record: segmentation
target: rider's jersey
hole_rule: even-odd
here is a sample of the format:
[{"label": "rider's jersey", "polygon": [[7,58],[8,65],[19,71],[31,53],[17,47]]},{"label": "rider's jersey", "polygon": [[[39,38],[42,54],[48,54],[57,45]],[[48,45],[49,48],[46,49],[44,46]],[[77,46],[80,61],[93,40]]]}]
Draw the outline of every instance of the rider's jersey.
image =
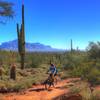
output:
[{"label": "rider's jersey", "polygon": [[57,74],[57,70],[55,66],[50,66],[50,67],[49,71],[53,74]]}]

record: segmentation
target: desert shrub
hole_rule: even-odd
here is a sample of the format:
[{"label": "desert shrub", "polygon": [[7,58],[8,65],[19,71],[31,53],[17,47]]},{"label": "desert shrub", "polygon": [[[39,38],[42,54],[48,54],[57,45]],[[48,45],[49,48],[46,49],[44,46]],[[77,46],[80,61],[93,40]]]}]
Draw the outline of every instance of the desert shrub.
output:
[{"label": "desert shrub", "polygon": [[42,57],[41,53],[31,53],[30,55],[30,53],[26,55],[26,60],[27,66],[25,67],[30,68],[36,68],[40,66],[42,64],[44,57]]},{"label": "desert shrub", "polygon": [[90,59],[95,59],[100,58],[100,42],[94,43],[95,42],[90,42],[87,48],[88,55]]},{"label": "desert shrub", "polygon": [[30,80],[30,78],[26,79],[28,78],[24,78],[18,81],[8,80],[10,82],[5,81],[1,81],[0,84],[0,89],[5,90],[9,92],[14,92],[12,91],[16,92],[20,91],[24,89],[26,89],[32,87],[33,81],[32,77]]},{"label": "desert shrub", "polygon": [[94,85],[98,84],[99,86],[100,82],[100,71],[98,69],[94,68],[92,68],[88,74],[87,77],[89,82]]},{"label": "desert shrub", "polygon": [[70,88],[70,93],[73,94],[77,94],[82,90],[78,87],[73,86],[73,87]]},{"label": "desert shrub", "polygon": [[86,60],[85,54],[83,57],[83,54],[80,55],[76,53],[68,53],[64,56],[66,57],[62,59],[64,59],[63,63],[65,71],[66,70],[74,70],[72,69],[79,67],[77,66],[81,66],[79,65],[85,61],[83,60]]},{"label": "desert shrub", "polygon": [[97,90],[93,92],[91,92],[90,87],[89,89],[88,84],[84,84],[84,82],[81,86],[82,88],[80,93],[82,96],[83,100],[99,100],[100,99],[98,94],[99,94],[100,91],[97,91]]}]

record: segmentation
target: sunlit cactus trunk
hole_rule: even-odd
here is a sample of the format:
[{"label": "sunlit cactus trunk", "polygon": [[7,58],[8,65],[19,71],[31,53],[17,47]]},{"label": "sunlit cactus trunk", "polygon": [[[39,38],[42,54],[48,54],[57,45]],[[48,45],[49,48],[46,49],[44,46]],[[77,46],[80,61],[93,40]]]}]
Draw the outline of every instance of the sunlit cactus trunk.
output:
[{"label": "sunlit cactus trunk", "polygon": [[25,57],[25,37],[24,24],[24,5],[22,5],[22,27],[21,38],[22,48],[20,56],[21,54],[21,69],[24,69],[24,65]]},{"label": "sunlit cactus trunk", "polygon": [[17,24],[17,29],[18,43],[18,51],[20,55],[21,61],[21,69],[24,69],[24,65],[25,57],[25,37],[24,24],[24,5],[22,3],[22,21],[21,28],[19,28],[19,24]]}]

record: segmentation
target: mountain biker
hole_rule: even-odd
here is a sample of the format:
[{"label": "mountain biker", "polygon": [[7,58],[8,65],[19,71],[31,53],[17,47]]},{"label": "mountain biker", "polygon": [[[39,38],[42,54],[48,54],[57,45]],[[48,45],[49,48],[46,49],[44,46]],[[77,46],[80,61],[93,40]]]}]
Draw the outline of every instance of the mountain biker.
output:
[{"label": "mountain biker", "polygon": [[48,72],[50,72],[50,75],[51,77],[55,77],[57,74],[57,70],[55,65],[54,64],[50,64],[50,68],[49,68]]}]

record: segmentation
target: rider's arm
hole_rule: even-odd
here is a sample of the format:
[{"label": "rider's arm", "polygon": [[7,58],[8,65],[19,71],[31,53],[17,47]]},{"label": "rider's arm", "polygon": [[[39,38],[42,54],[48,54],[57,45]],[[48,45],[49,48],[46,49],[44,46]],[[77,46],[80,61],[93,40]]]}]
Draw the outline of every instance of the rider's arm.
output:
[{"label": "rider's arm", "polygon": [[53,72],[54,76],[56,72],[56,66],[54,69],[54,74]]}]

